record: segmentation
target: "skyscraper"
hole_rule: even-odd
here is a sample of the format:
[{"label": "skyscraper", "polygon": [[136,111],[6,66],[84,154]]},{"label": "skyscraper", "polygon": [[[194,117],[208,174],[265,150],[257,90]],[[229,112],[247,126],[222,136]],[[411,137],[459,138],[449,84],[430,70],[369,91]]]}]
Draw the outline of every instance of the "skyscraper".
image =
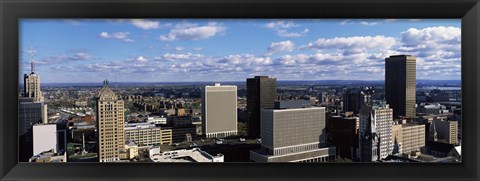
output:
[{"label": "skyscraper", "polygon": [[108,80],[104,80],[103,87],[99,93],[96,102],[96,115],[98,134],[98,156],[100,162],[109,162],[116,161],[120,159],[119,153],[123,149],[125,144],[124,137],[124,103],[108,86]]},{"label": "skyscraper", "polygon": [[274,108],[276,97],[277,96],[276,91],[276,78],[270,78],[267,76],[256,76],[253,78],[247,78],[247,114],[248,132],[248,136],[252,138],[260,138],[260,129],[261,131],[260,125],[261,109]]},{"label": "skyscraper", "polygon": [[24,97],[33,98],[33,101],[36,102],[43,102],[44,99],[42,93],[40,89],[40,76],[37,74],[35,74],[34,63],[32,60],[31,65],[31,73],[29,74],[24,74]]},{"label": "skyscraper", "polygon": [[392,108],[395,117],[402,117],[411,118],[415,116],[416,88],[416,57],[409,55],[395,55],[385,59],[385,95],[387,103]]},{"label": "skyscraper", "polygon": [[364,106],[361,110],[359,115],[360,119],[359,142],[359,146],[360,150],[359,155],[360,160],[365,162],[376,161],[387,157],[393,150],[392,137],[393,113],[392,109],[390,109],[388,104],[379,103],[381,104],[369,106]]},{"label": "skyscraper", "polygon": [[223,85],[223,86],[217,83],[213,86],[207,86],[203,89],[201,94],[202,100],[202,133],[208,138],[221,138],[237,134],[237,86]]},{"label": "skyscraper", "polygon": [[19,149],[21,150],[19,154],[19,161],[24,162],[28,161],[29,158],[33,156],[33,141],[32,126],[38,123],[48,123],[47,110],[47,104],[44,103],[44,99],[40,89],[40,79],[39,75],[35,73],[35,69],[33,59],[31,65],[31,74],[24,74],[24,89],[22,97],[19,98],[19,118],[18,122],[19,134]]}]

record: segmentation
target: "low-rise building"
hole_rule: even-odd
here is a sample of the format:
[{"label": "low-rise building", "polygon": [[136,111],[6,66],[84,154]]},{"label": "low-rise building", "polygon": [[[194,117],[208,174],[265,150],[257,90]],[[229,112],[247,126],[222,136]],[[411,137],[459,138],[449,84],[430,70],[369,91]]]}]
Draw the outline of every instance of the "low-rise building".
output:
[{"label": "low-rise building", "polygon": [[224,155],[220,154],[215,155],[217,156],[212,156],[212,155],[198,148],[192,148],[194,149],[186,150],[186,149],[171,151],[150,155],[150,159],[155,162],[224,162]]},{"label": "low-rise building", "polygon": [[60,153],[56,153],[53,149],[51,150],[42,152],[42,153],[35,155],[29,159],[29,162],[67,162],[66,152]]},{"label": "low-rise building", "polygon": [[171,128],[156,126],[154,124],[146,123],[136,123],[132,124],[127,124],[125,127],[125,140],[129,140],[134,142],[139,146],[150,146],[164,144],[171,144],[172,142],[172,130]]}]

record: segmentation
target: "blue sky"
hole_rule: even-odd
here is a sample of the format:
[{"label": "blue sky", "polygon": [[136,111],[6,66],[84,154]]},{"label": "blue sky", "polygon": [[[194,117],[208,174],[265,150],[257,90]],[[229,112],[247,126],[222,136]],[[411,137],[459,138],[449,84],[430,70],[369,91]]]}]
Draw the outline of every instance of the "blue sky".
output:
[{"label": "blue sky", "polygon": [[34,61],[42,82],[47,83],[100,82],[106,78],[123,82],[167,82],[190,81],[243,81],[248,77],[259,75],[275,76],[280,80],[384,80],[384,58],[398,54],[409,54],[417,57],[417,79],[460,80],[460,20],[376,19],[317,19],[313,20],[265,19],[258,20],[244,19],[118,19],[34,19],[23,19],[20,23],[20,51],[21,65],[20,76],[30,72],[30,61]]}]

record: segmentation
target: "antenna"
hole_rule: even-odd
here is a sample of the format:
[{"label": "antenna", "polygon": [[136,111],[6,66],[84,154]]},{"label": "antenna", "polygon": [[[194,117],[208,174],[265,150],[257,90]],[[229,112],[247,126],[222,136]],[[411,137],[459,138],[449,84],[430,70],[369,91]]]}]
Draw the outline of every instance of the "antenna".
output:
[{"label": "antenna", "polygon": [[34,73],[35,72],[34,65],[35,64],[34,61],[34,55],[36,52],[36,51],[32,46],[27,50],[27,54],[28,53],[30,54],[31,68],[31,73]]}]

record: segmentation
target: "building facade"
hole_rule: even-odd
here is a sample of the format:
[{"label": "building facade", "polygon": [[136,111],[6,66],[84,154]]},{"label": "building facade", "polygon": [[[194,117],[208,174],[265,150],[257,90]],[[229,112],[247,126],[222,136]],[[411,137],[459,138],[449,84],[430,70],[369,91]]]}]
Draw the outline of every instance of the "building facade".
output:
[{"label": "building facade", "polygon": [[145,125],[143,126],[126,126],[125,129],[125,140],[131,141],[135,142],[138,146],[151,146],[163,144],[171,144],[172,142],[172,129],[168,128],[160,127],[153,125]]},{"label": "building facade", "polygon": [[247,107],[246,105],[247,110],[248,136],[252,138],[259,138],[261,134],[260,133],[261,127],[260,129],[261,109],[274,108],[274,102],[277,96],[276,91],[276,84],[277,78],[270,78],[267,76],[256,76],[253,78],[247,78]]},{"label": "building facade", "polygon": [[201,98],[202,96],[202,133],[208,138],[221,138],[237,134],[237,86],[233,86],[221,85],[217,83],[213,86],[206,86],[202,91]]},{"label": "building facade", "polygon": [[420,151],[425,145],[426,141],[425,128],[424,124],[419,125],[417,124],[405,123],[403,124],[396,124],[392,126],[392,139],[393,147],[392,154],[399,154],[404,153],[408,154],[414,151]]},{"label": "building facade", "polygon": [[408,55],[395,55],[385,59],[385,97],[387,102],[393,110],[395,117],[402,117],[411,118],[415,117],[416,113],[415,102],[416,104],[416,57]]},{"label": "building facade", "polygon": [[378,160],[386,158],[393,150],[392,137],[393,111],[388,104],[381,103],[374,106],[364,106],[360,112],[359,116],[360,120],[359,149],[359,159],[364,162],[378,161]]},{"label": "building facade", "polygon": [[250,151],[250,160],[257,162],[323,162],[335,159],[335,147],[326,147],[325,118],[325,107],[312,107],[308,108],[276,109],[262,109],[261,116],[261,150]]},{"label": "building facade", "polygon": [[108,80],[105,80],[103,88],[100,91],[96,100],[96,115],[98,134],[98,156],[100,162],[111,162],[120,160],[120,153],[124,148],[125,141],[124,126],[124,103],[108,86]]},{"label": "building facade", "polygon": [[344,94],[343,99],[343,111],[347,112],[350,111],[356,113],[354,114],[358,114],[361,108],[365,103],[365,96],[362,92],[361,89],[347,89]]},{"label": "building facade", "polygon": [[442,141],[449,144],[458,145],[458,122],[456,121],[448,121],[436,120],[435,122],[434,120],[435,130],[437,134],[437,137],[439,141]]},{"label": "building facade", "polygon": [[359,131],[359,117],[334,116],[328,117],[327,131],[328,135],[327,138],[327,142],[332,145],[336,147],[337,155],[338,155],[344,158],[355,159],[357,154],[358,147]]},{"label": "building facade", "polygon": [[38,124],[33,126],[33,155],[37,155],[42,153],[43,152],[53,150],[54,153],[58,152],[57,151],[57,125],[55,124]]}]

